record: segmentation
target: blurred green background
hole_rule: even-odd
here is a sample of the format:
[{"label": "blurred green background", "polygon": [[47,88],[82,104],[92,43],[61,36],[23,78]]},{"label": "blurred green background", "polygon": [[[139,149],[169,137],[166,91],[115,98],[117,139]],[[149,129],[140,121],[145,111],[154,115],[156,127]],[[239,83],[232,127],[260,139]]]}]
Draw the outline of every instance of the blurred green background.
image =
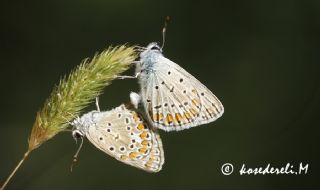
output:
[{"label": "blurred green background", "polygon": [[[112,45],[129,43],[145,46],[150,42],[155,41],[161,42],[161,32],[165,15],[171,17],[168,27],[164,54],[194,75],[216,94],[225,106],[225,114],[216,122],[181,132],[160,132],[164,145],[166,160],[163,170],[156,174],[149,174],[119,162],[100,151],[86,141],[80,155],[79,161],[71,174],[70,165],[77,147],[69,132],[61,133],[32,153],[6,189],[24,189],[28,190],[47,189],[135,189],[140,190],[187,189],[310,189],[316,185],[319,178],[319,150],[320,62],[320,1],[295,1],[291,0],[273,1],[165,1],[129,0],[107,1],[100,0],[54,1],[1,1],[0,12],[1,97],[0,144],[0,184],[3,182],[26,150],[28,137],[37,112],[61,76],[68,74],[84,57],[91,57],[94,53]],[[101,109],[107,110],[129,100],[129,91],[138,91],[138,85],[135,80],[118,80],[107,88],[100,100]],[[265,167],[268,163],[276,167],[285,166],[288,162],[294,164],[296,170],[300,162],[310,164],[307,175],[276,175],[240,176],[239,171],[243,163],[250,167]],[[220,168],[227,161],[234,165],[234,173],[229,176],[222,175]],[[132,68],[127,74],[134,73]]]}]

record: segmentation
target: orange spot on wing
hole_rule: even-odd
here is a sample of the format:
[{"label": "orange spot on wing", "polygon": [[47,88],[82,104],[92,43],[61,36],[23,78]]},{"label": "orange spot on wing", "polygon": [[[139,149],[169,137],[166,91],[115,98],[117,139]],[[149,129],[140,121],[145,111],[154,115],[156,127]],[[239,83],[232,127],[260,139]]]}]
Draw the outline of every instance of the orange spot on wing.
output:
[{"label": "orange spot on wing", "polygon": [[159,121],[163,119],[163,117],[164,117],[162,113],[160,113],[158,119],[159,117]]},{"label": "orange spot on wing", "polygon": [[197,99],[192,99],[192,103],[194,106],[198,106],[199,104],[199,100]]},{"label": "orange spot on wing", "polygon": [[140,153],[136,152],[131,152],[129,155],[129,156],[131,159],[135,159],[138,155]]},{"label": "orange spot on wing", "polygon": [[135,122],[136,122],[140,120],[140,116],[135,112],[134,114],[133,112],[133,118]]},{"label": "orange spot on wing", "polygon": [[139,123],[137,128],[140,130],[144,130],[145,128],[146,127],[142,124],[144,123]]},{"label": "orange spot on wing", "polygon": [[185,112],[184,115],[189,121],[191,118],[192,118],[189,112]]},{"label": "orange spot on wing", "polygon": [[181,123],[183,119],[182,115],[180,113],[176,113],[175,116],[176,121],[179,123]]},{"label": "orange spot on wing", "polygon": [[146,140],[144,140],[140,143],[143,145],[148,145],[148,141]]},{"label": "orange spot on wing", "polygon": [[144,139],[148,136],[148,132],[146,131],[145,131],[140,134],[140,138]]},{"label": "orange spot on wing", "polygon": [[140,147],[139,152],[145,154],[147,152],[147,148],[141,148]]},{"label": "orange spot on wing", "polygon": [[163,118],[163,114],[161,113],[157,113],[155,114],[154,114],[152,119],[154,120],[152,121],[157,121],[157,122],[162,120]]},{"label": "orange spot on wing", "polygon": [[167,114],[166,120],[165,120],[167,124],[171,124],[173,121],[173,116],[171,114]]},{"label": "orange spot on wing", "polygon": [[121,160],[125,160],[129,159],[129,157],[125,155],[121,155],[120,158]]}]

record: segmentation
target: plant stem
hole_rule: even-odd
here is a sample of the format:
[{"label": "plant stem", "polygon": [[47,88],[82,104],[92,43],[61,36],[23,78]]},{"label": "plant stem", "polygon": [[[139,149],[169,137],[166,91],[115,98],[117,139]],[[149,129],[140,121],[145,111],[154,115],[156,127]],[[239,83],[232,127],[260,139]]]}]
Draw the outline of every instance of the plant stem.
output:
[{"label": "plant stem", "polygon": [[29,154],[32,150],[28,149],[26,153],[25,153],[23,157],[12,172],[8,177],[0,189],[0,190],[4,190],[4,189],[11,179],[22,164],[28,156]]}]

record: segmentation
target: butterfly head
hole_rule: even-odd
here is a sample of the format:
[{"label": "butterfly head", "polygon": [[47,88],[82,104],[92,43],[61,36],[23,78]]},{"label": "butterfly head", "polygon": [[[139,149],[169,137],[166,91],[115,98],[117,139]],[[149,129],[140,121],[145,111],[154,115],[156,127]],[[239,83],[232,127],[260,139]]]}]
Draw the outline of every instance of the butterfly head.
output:
[{"label": "butterfly head", "polygon": [[143,50],[140,54],[140,58],[142,59],[148,57],[158,54],[162,54],[162,48],[158,45],[159,44],[155,42],[151,42],[147,47],[143,49]]},{"label": "butterfly head", "polygon": [[159,57],[163,56],[162,52],[162,48],[155,42],[151,42],[147,47],[146,46],[140,54],[140,64],[137,65],[136,69],[136,73],[140,72],[144,70],[146,71],[150,71],[153,69],[153,65],[158,62],[159,58]]},{"label": "butterfly head", "polygon": [[150,51],[152,51],[157,52],[157,51],[161,53],[162,53],[162,49],[158,44],[157,42],[151,42],[147,47],[146,49]]},{"label": "butterfly head", "polygon": [[74,129],[72,132],[72,136],[76,142],[77,140],[78,139],[85,137],[84,136],[83,132],[82,131],[78,129]]},{"label": "butterfly head", "polygon": [[94,124],[93,117],[94,119],[94,114],[98,111],[94,111],[87,113],[80,117],[75,118],[71,123],[71,124],[73,127],[72,131],[72,135],[74,139],[79,139],[79,138],[84,136],[85,132],[86,131],[88,127],[92,126]]},{"label": "butterfly head", "polygon": [[79,118],[81,117],[78,117],[72,121],[71,124],[73,127],[72,131],[72,135],[75,140],[76,141],[81,138],[84,137],[84,131],[83,133],[82,129],[84,125],[84,122],[82,118],[83,117]]}]

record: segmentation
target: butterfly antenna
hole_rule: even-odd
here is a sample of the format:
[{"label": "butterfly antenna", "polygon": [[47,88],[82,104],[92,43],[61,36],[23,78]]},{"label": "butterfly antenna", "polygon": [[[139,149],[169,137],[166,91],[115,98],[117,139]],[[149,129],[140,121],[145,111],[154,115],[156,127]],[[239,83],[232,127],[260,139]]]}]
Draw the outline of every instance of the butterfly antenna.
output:
[{"label": "butterfly antenna", "polygon": [[74,156],[73,161],[71,165],[70,170],[72,173],[73,167],[77,161],[78,156],[83,144],[83,137],[81,137],[81,142],[79,147],[78,150],[77,150],[75,155]]},{"label": "butterfly antenna", "polygon": [[168,15],[165,19],[164,26],[162,30],[162,44],[161,49],[163,49],[165,43],[166,31],[167,27],[167,23],[170,19],[170,18]]}]

